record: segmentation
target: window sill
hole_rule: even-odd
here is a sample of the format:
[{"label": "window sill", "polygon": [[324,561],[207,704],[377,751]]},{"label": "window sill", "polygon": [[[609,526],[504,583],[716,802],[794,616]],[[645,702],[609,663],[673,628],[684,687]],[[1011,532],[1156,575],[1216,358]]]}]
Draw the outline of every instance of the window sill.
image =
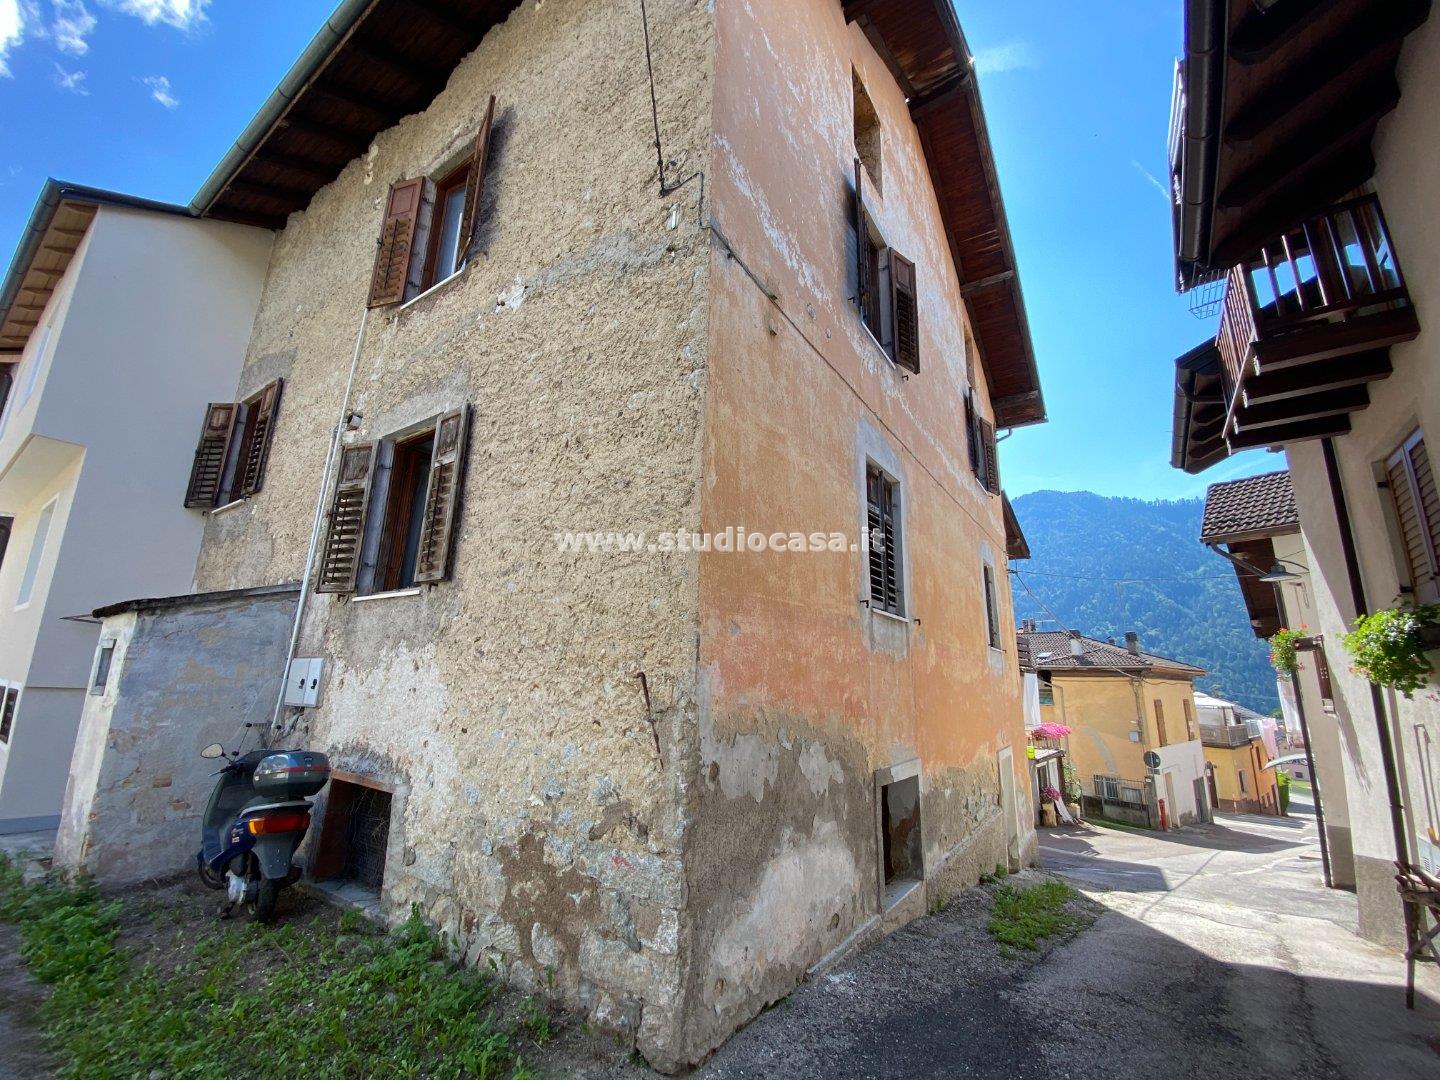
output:
[{"label": "window sill", "polygon": [[245,505],[249,500],[245,498],[240,498],[227,503],[206,512],[207,516],[214,517]]},{"label": "window sill", "polygon": [[908,616],[896,614],[870,605],[869,609],[872,614],[878,616],[907,625],[912,621]]},{"label": "window sill", "polygon": [[351,596],[349,603],[355,603],[398,598],[419,595],[422,591],[422,587],[417,586],[409,588],[362,595]]},{"label": "window sill", "polygon": [[468,264],[447,277],[431,285],[415,296],[399,305],[396,309],[397,314],[405,311],[412,306],[444,289],[463,275],[469,267]]}]

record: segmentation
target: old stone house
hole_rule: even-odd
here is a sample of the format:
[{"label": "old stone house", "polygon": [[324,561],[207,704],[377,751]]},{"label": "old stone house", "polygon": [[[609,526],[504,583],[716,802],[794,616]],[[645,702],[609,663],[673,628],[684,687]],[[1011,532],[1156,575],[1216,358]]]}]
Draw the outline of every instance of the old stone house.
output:
[{"label": "old stone house", "polygon": [[[175,717],[158,643],[185,655],[190,683],[224,695],[233,735],[320,748],[336,767],[307,857],[311,876],[402,918],[415,904],[473,959],[632,1033],[653,1065],[671,1069],[699,1059],[818,964],[905,921],[998,865],[1021,866],[1034,855],[1020,699],[995,432],[1045,419],[1014,260],[969,54],[948,0],[744,4],[729,0],[526,0],[344,3],[196,199],[196,212],[277,232],[240,385],[208,412],[186,501],[209,520],[191,598],[121,606],[116,690],[91,702],[82,739],[92,789],[73,798],[62,840],[65,861],[106,877],[130,795],[103,765],[112,723],[136,746],[155,717]],[[258,410],[267,425],[255,451],[264,487],[239,499],[225,493],[238,422]],[[223,635],[163,630],[196,611],[258,652],[293,658],[265,674],[214,652]],[[294,629],[257,640],[277,602],[294,605]],[[260,590],[300,580],[293,600]],[[125,666],[142,634],[144,664]]]}]

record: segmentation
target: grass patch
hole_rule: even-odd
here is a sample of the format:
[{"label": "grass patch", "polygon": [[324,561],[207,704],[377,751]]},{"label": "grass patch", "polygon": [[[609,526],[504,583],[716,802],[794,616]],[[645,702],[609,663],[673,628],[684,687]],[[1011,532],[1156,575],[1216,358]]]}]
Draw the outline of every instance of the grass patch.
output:
[{"label": "grass patch", "polygon": [[1112,830],[1142,834],[1154,834],[1155,830],[1142,826],[1118,822],[1096,817],[1097,818],[1087,818],[1085,823],[1091,825]]},{"label": "grass patch", "polygon": [[[166,934],[164,911],[139,912],[134,902],[103,901],[93,888],[44,883],[26,886],[17,867],[0,856],[0,916],[21,928],[23,958],[33,975],[52,990],[39,1015],[66,1077],[175,1076],[215,1078],[314,1075],[350,1077],[530,1077],[519,1055],[526,1034],[500,1021],[490,1003],[499,986],[491,976],[450,963],[440,941],[416,915],[388,936],[349,920],[303,929],[290,922],[271,929],[248,923],[221,924],[199,935],[171,923],[169,951],[143,950],[122,944],[122,931],[140,919],[151,936]],[[537,1007],[522,1023],[537,1039],[550,1037],[548,1018]]]},{"label": "grass patch", "polygon": [[1086,926],[1086,920],[1067,911],[1065,905],[1079,896],[1075,890],[1063,882],[1053,881],[1026,888],[1003,886],[994,891],[994,905],[988,927],[993,938],[1003,947],[1035,951],[1044,939],[1075,932]]}]

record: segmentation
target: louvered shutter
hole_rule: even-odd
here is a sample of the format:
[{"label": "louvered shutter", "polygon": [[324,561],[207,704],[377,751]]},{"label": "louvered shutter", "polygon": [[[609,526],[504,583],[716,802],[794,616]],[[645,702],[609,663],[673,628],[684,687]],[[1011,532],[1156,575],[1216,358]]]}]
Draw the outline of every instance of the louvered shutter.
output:
[{"label": "louvered shutter", "polygon": [[0,743],[8,743],[12,732],[14,717],[18,700],[18,690],[13,687],[0,688]]},{"label": "louvered shutter", "polygon": [[496,97],[491,95],[485,116],[476,138],[471,164],[467,177],[459,237],[459,265],[467,264],[476,253],[478,235],[478,219],[485,181],[496,102]]},{"label": "louvered shutter", "polygon": [[1334,711],[1334,694],[1331,675],[1324,647],[1323,638],[1317,636],[1314,640],[1314,655],[1322,707],[1329,711]]},{"label": "louvered shutter", "polygon": [[218,502],[224,483],[229,448],[239,407],[236,403],[212,403],[208,406],[192,464],[192,470],[184,502],[186,508],[213,508]]},{"label": "louvered shutter", "polygon": [[1433,598],[1440,572],[1440,499],[1423,438],[1416,432],[1387,460],[1387,479],[1395,510],[1402,545],[1405,551],[1411,585],[1424,601]]},{"label": "louvered shutter", "polygon": [[462,485],[467,429],[467,410],[463,408],[440,417],[437,426],[414,579],[417,583],[442,581],[449,576],[454,528]]},{"label": "louvered shutter", "polygon": [[867,476],[867,522],[869,545],[868,551],[871,605],[898,615],[900,607],[899,558],[894,510],[893,485],[877,470],[871,470]]},{"label": "louvered shutter", "polygon": [[894,325],[894,359],[896,364],[916,373],[920,371],[919,350],[918,308],[915,268],[913,263],[891,248],[891,296]]},{"label": "louvered shutter", "polygon": [[997,494],[1001,491],[998,466],[998,456],[994,425],[981,417],[979,421],[981,444],[984,456],[984,475],[983,480],[986,490],[993,494]]},{"label": "louvered shutter", "polygon": [[869,226],[869,217],[864,206],[863,166],[858,157],[855,162],[855,218],[857,262],[857,308],[863,320],[873,333],[879,334],[879,291],[873,277],[875,254]]},{"label": "louvered shutter", "polygon": [[397,182],[391,186],[373,270],[368,306],[372,308],[400,302],[404,298],[424,185],[423,178]]},{"label": "louvered shutter", "polygon": [[376,450],[375,443],[350,445],[343,450],[329,518],[328,527],[316,588],[317,592],[343,593],[355,591]]},{"label": "louvered shutter", "polygon": [[979,478],[982,474],[983,460],[979,445],[977,419],[973,396],[968,390],[965,395],[965,436],[967,451],[972,471]]},{"label": "louvered shutter", "polygon": [[254,412],[246,418],[245,432],[237,467],[237,496],[245,499],[261,491],[284,381],[278,379],[263,389],[248,407]]}]

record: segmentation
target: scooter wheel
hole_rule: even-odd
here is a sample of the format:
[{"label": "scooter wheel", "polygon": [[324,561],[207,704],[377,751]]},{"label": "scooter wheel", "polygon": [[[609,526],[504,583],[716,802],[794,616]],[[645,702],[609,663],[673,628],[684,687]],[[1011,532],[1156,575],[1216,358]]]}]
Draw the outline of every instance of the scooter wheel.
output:
[{"label": "scooter wheel", "polygon": [[223,890],[227,888],[225,873],[218,874],[203,862],[199,862],[197,866],[200,879],[205,886],[214,890]]},{"label": "scooter wheel", "polygon": [[256,887],[255,898],[248,906],[254,921],[264,924],[273,921],[280,888],[280,881],[262,878]]}]

